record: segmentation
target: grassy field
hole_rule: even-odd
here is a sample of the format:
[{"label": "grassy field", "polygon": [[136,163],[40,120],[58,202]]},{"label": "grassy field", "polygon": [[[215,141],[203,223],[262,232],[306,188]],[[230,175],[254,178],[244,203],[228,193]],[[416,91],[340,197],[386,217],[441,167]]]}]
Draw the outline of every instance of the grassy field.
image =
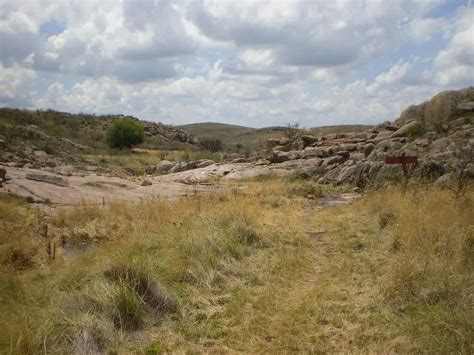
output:
[{"label": "grassy field", "polygon": [[[172,352],[250,353],[325,352],[472,353],[474,349],[474,277],[473,190],[457,200],[452,192],[421,186],[404,192],[394,188],[368,194],[345,206],[318,208],[330,195],[339,194],[307,181],[269,179],[229,184],[227,192],[172,201],[154,200],[135,205],[115,204],[106,209],[85,206],[48,217],[28,207],[23,201],[6,196],[0,197],[0,259],[0,353],[29,354],[48,353],[125,352],[152,353]],[[48,258],[47,245],[67,245],[67,255],[58,247],[55,259]],[[303,198],[309,190],[317,199]],[[48,225],[48,238],[45,237],[44,224]]]},{"label": "grassy field", "polygon": [[113,172],[116,175],[125,178],[132,176],[136,176],[142,178],[145,173],[145,167],[156,165],[162,160],[168,160],[174,162],[178,162],[183,161],[188,162],[203,159],[210,159],[216,162],[222,161],[222,155],[218,153],[213,153],[209,151],[188,149],[189,150],[162,150],[135,148],[130,150],[126,149],[122,150],[112,150],[98,154],[85,154],[81,156],[81,162],[87,164],[99,166]]}]

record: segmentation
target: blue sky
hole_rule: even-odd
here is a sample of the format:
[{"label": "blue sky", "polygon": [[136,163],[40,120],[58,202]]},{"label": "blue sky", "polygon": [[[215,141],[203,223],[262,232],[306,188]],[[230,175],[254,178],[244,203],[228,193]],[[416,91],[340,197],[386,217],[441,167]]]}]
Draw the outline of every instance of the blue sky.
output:
[{"label": "blue sky", "polygon": [[3,0],[0,5],[0,107],[49,108],[70,112],[111,113],[130,114],[144,119],[175,124],[214,121],[260,127],[298,122],[305,127],[351,123],[375,123],[396,118],[406,106],[426,100],[438,92],[474,85],[474,10],[470,1],[414,0],[257,1],[193,0],[188,1],[154,0],[93,1]]}]

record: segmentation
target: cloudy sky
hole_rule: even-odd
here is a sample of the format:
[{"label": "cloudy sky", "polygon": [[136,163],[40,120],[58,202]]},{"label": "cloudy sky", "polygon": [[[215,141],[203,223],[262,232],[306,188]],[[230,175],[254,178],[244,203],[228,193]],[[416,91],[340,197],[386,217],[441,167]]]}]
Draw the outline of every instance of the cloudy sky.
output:
[{"label": "cloudy sky", "polygon": [[238,1],[104,0],[100,1],[80,0],[0,0],[0,106],[32,108],[48,108],[72,112],[131,114],[144,119],[175,124],[209,121],[216,121],[257,127],[298,122],[304,127],[349,123],[375,123],[396,118],[406,105],[423,101],[440,91],[474,85],[474,7],[470,0],[386,0]]}]

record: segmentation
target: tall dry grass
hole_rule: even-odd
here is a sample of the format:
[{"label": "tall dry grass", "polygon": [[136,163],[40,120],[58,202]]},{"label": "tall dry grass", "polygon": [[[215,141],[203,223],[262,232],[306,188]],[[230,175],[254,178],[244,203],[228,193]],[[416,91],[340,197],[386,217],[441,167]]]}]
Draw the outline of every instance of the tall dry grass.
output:
[{"label": "tall dry grass", "polygon": [[451,352],[472,353],[474,349],[474,251],[474,195],[472,191],[458,200],[453,192],[420,186],[417,190],[405,192],[397,190],[387,190],[372,197],[367,202],[369,209],[378,220],[382,237],[386,242],[388,268],[383,283],[383,294],[385,298],[396,311],[397,320],[404,329],[414,340],[414,349],[432,352]]},{"label": "tall dry grass", "polygon": [[[253,256],[273,250],[277,255],[304,243],[305,237],[297,223],[298,214],[285,204],[277,209],[251,195],[230,192],[175,201],[150,201],[137,205],[113,204],[107,209],[85,206],[58,213],[49,220],[49,234],[58,244],[65,243],[70,250],[78,247],[74,256],[62,256],[60,248],[55,260],[19,274],[5,273],[0,276],[0,352],[23,353],[59,352],[71,353],[102,352],[130,348],[140,348],[153,339],[153,330],[164,322],[171,333],[183,334],[180,344],[186,344],[221,330],[210,327],[209,320],[231,297],[236,284],[248,282],[235,271],[236,266],[246,262]],[[84,253],[80,247],[85,242],[96,246]]]},{"label": "tall dry grass", "polygon": [[[350,352],[391,353],[472,353],[474,306],[473,253],[473,190],[458,200],[451,192],[423,186],[404,192],[394,188],[367,194],[350,205],[317,210],[318,201],[304,198],[310,190],[319,191],[320,187],[309,181],[265,177],[255,181],[227,183],[227,192],[172,201],[155,200],[133,205],[117,203],[105,208],[85,206],[55,214],[48,220],[50,236],[67,247],[68,255],[62,255],[60,247],[56,260],[46,261],[41,243],[36,262],[23,269],[4,264],[0,276],[0,353],[25,353],[186,352],[248,353],[313,352],[345,353]],[[35,227],[35,214],[22,201],[5,199],[0,201],[10,212],[3,212],[2,221],[13,236],[30,234]],[[13,243],[6,233],[2,233],[3,244]],[[83,250],[82,244],[93,246]]]}]

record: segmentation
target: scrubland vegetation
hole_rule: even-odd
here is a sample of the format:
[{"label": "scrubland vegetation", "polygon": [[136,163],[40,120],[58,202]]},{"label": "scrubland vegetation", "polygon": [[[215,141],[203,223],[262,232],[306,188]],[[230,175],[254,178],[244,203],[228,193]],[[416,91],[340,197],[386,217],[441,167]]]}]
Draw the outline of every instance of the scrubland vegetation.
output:
[{"label": "scrubland vegetation", "polygon": [[[459,199],[450,191],[421,186],[402,191],[395,187],[367,194],[344,206],[317,208],[335,192],[303,179],[269,178],[229,184],[224,192],[172,201],[152,200],[136,205],[116,203],[106,207],[86,206],[65,210],[48,217],[29,207],[21,200],[2,195],[0,199],[0,255],[2,272],[0,278],[0,353],[140,352],[157,353],[172,351],[271,353],[294,352],[329,352],[472,353],[474,349],[474,276],[473,189]],[[46,252],[49,244],[57,249],[54,258]]]}]

